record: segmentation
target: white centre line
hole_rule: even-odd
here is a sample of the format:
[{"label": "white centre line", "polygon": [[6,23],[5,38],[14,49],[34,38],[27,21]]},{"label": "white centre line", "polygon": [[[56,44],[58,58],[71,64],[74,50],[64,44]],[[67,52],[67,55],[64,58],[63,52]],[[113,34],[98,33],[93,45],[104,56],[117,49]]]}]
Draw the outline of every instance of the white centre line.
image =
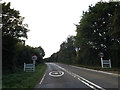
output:
[{"label": "white centre line", "polygon": [[76,74],[69,71],[62,67],[60,67],[60,66],[53,63],[52,64],[57,66],[58,67],[71,75],[76,78],[80,81],[85,84],[91,88],[95,90],[99,90],[97,89],[101,90],[105,90],[105,89],[99,86],[88,80]]}]

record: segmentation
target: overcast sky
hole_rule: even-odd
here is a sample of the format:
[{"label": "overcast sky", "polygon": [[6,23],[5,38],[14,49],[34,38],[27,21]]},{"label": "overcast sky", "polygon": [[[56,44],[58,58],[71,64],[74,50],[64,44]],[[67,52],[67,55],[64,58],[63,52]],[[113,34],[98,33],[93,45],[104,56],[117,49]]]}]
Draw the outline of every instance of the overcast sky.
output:
[{"label": "overcast sky", "polygon": [[[88,10],[88,6],[92,4],[93,5],[99,1],[102,1],[100,0],[2,0],[2,2],[11,2],[12,8],[13,8],[20,11],[20,15],[24,17],[25,17],[24,23],[27,23],[29,26],[30,32],[28,32],[28,38],[26,41],[26,45],[29,45],[35,47],[42,46],[45,52],[45,57],[48,57],[55,52],[57,52],[60,48],[60,44],[64,41],[65,41],[68,36],[71,35],[76,35],[76,26],[73,24],[78,24],[82,15],[82,12]],[[101,0],[104,1],[109,1],[107,0]]]}]

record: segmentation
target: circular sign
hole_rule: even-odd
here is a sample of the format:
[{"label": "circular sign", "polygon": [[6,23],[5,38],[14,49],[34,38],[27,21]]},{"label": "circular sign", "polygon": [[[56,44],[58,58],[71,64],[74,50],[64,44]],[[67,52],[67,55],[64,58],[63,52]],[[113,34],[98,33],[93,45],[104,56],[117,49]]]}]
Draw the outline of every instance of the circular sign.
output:
[{"label": "circular sign", "polygon": [[101,58],[104,57],[104,53],[102,52],[100,52],[99,55]]},{"label": "circular sign", "polygon": [[32,58],[33,61],[37,60],[37,56],[35,55],[33,55]]}]

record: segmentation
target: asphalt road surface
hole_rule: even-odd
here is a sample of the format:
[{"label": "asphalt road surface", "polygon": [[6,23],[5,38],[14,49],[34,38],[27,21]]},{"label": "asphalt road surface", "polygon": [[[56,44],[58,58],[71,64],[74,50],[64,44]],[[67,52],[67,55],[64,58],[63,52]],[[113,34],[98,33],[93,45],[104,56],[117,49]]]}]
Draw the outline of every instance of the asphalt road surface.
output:
[{"label": "asphalt road surface", "polygon": [[40,81],[35,87],[36,88],[80,88],[85,89],[98,90],[114,89],[118,89],[120,84],[119,80],[119,76],[118,75],[114,75],[109,73],[102,72],[98,72],[94,70],[90,70],[83,68],[73,66],[69,65],[62,64],[58,63],[46,63],[47,65],[47,69],[44,75]]}]

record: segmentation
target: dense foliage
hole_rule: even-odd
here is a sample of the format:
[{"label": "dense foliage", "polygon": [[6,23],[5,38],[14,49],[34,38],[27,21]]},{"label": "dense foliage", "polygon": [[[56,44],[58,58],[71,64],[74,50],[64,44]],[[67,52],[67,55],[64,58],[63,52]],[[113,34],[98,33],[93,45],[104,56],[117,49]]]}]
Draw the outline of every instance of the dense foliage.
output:
[{"label": "dense foliage", "polygon": [[[109,59],[109,57],[112,61],[112,65],[114,66],[118,66],[119,61],[118,63],[120,56],[119,58],[120,44],[119,31],[120,31],[119,27],[120,27],[117,23],[120,17],[118,16],[120,12],[116,12],[120,9],[120,3],[118,2],[110,2],[108,3],[104,2],[100,2],[93,6],[89,6],[89,10],[87,12],[83,13],[83,16],[81,20],[77,26],[76,44],[77,47],[81,49],[80,51],[81,53],[78,55],[81,57],[83,57],[84,61],[83,60],[83,64],[85,60],[89,63],[94,62],[92,63],[97,62],[95,61],[100,59],[98,57],[97,59],[97,54],[99,54],[99,52],[103,52],[104,54],[104,59]],[[88,54],[87,55],[88,51],[90,52],[89,54],[89,58],[84,59]],[[82,52],[85,53],[86,54],[81,54]],[[79,60],[80,61],[81,61],[80,57]],[[87,52],[84,51],[88,50]],[[92,58],[93,57],[95,58]]]},{"label": "dense foliage", "polygon": [[71,64],[75,62],[74,59],[75,61],[76,52],[73,41],[74,41],[74,37],[72,36],[71,36],[66,39],[68,40],[64,42],[60,45],[60,49],[59,52],[52,54],[50,58],[49,57],[49,61],[61,62],[66,63],[70,63]]},{"label": "dense foliage", "polygon": [[6,4],[7,3],[3,3],[2,6],[2,68],[3,73],[6,72],[14,72],[16,68],[23,68],[23,64],[24,62],[29,63],[33,62],[32,61],[31,59],[32,55],[36,55],[38,56],[38,60],[37,63],[43,62],[42,59],[43,58],[45,54],[43,49],[41,48],[43,47],[39,47],[35,48],[29,46],[25,46],[25,40],[20,39],[22,38],[26,38],[27,40],[27,33],[29,30],[28,31],[28,26],[27,24],[23,24],[24,17],[21,17],[19,11],[12,9],[11,10],[10,3]]},{"label": "dense foliage", "polygon": [[[85,65],[93,65],[100,66],[100,57],[97,55],[101,52],[105,53],[104,54],[104,59],[111,59],[113,68],[114,67],[118,67],[119,64],[120,66],[120,54],[119,56],[120,50],[120,2],[99,2],[94,6],[90,5],[88,11],[84,12],[83,13],[82,17],[78,25],[76,25],[76,31],[77,33],[75,37],[74,38],[73,43],[69,43],[69,40],[67,43],[63,42],[60,47],[61,47],[59,52],[53,54],[50,58],[51,61],[51,57],[53,61],[53,59],[53,57],[60,57],[55,60],[54,61],[58,61],[63,62],[70,63],[72,62]],[[68,46],[66,44],[70,44],[69,46],[72,46],[73,44],[73,49],[72,47],[69,49],[64,47]],[[75,51],[76,49],[76,53],[75,55]],[[72,58],[74,59],[71,59]]]}]

